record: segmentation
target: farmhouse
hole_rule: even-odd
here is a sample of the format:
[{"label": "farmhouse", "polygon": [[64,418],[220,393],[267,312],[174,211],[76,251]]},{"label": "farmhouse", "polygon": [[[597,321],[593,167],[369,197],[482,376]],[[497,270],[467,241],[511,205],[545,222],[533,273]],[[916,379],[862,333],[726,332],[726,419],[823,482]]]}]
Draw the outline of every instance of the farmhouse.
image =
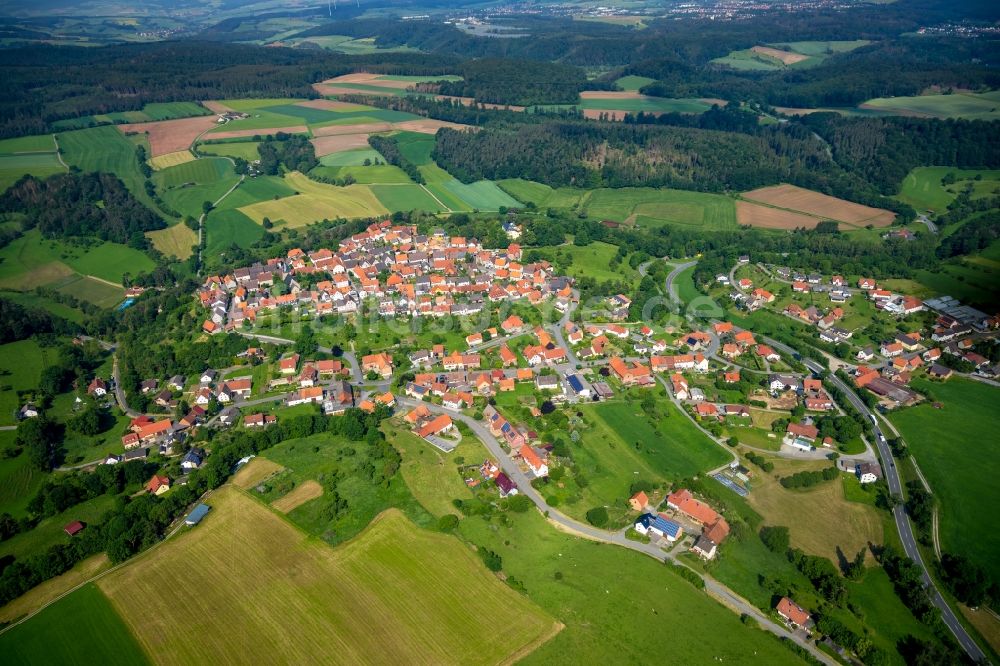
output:
[{"label": "farmhouse", "polygon": [[811,620],[811,616],[807,611],[787,597],[782,597],[775,607],[778,615],[785,619],[793,628],[807,628]]},{"label": "farmhouse", "polygon": [[815,426],[803,424],[789,423],[786,429],[786,433],[783,441],[787,445],[807,451],[811,451],[814,447],[814,443],[818,435],[818,430]]},{"label": "farmhouse", "polygon": [[882,478],[882,472],[880,466],[874,462],[858,463],[855,467],[855,472],[861,484],[873,483]]},{"label": "farmhouse", "polygon": [[168,477],[161,475],[154,475],[146,485],[147,492],[157,495],[161,495],[170,490],[170,480]]},{"label": "farmhouse", "polygon": [[635,511],[643,511],[649,503],[649,499],[646,493],[642,491],[639,491],[632,496],[629,500],[630,508]]}]

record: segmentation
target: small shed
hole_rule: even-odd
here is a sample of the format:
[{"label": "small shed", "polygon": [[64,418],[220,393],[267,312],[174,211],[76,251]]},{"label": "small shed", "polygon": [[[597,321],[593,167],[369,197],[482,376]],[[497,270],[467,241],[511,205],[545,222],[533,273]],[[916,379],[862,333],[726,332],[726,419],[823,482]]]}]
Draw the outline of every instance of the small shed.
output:
[{"label": "small shed", "polygon": [[65,533],[70,537],[74,536],[80,532],[85,528],[85,524],[78,520],[69,523],[63,527]]},{"label": "small shed", "polygon": [[210,506],[206,504],[201,503],[191,511],[185,519],[185,524],[189,526],[197,525],[205,516],[210,511]]}]

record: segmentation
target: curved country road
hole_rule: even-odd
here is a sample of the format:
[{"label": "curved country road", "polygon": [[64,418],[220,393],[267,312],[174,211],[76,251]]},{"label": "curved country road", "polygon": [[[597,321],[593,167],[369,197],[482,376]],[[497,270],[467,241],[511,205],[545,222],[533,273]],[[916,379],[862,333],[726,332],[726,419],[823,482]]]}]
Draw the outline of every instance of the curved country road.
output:
[{"label": "curved country road", "polygon": [[[397,403],[411,407],[423,406],[433,412],[445,414],[466,424],[483,443],[503,470],[516,483],[519,492],[529,498],[549,521],[568,531],[590,539],[620,546],[646,555],[661,561],[670,560],[676,562],[676,557],[656,546],[627,539],[622,532],[609,532],[580,522],[567,516],[551,506],[532,485],[527,475],[518,468],[504,451],[499,442],[482,423],[463,414],[446,409],[440,406],[404,397],[397,397]],[[758,609],[731,590],[710,576],[704,574],[705,589],[708,594],[736,612],[752,617],[766,630],[780,638],[790,640],[808,651],[813,657],[830,666],[834,666],[836,662],[808,641],[773,622]]]}]

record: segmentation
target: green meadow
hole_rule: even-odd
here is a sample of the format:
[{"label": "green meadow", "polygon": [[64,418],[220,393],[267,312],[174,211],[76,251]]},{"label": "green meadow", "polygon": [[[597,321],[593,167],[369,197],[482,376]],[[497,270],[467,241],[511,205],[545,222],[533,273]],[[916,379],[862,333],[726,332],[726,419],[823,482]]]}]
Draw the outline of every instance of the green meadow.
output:
[{"label": "green meadow", "polygon": [[[1000,170],[982,170],[932,166],[930,167],[917,167],[910,172],[904,180],[897,198],[920,210],[925,210],[937,213],[943,213],[958,194],[971,186],[973,199],[1000,194]],[[950,174],[954,176],[955,182],[944,186],[941,180]]]},{"label": "green meadow", "polygon": [[904,115],[914,115],[941,118],[955,118],[989,120],[1000,119],[1000,90],[983,93],[971,93],[965,92],[949,94],[937,94],[903,97],[879,98],[869,100],[862,105],[866,108],[872,108]]},{"label": "green meadow", "polygon": [[956,377],[944,383],[931,383],[921,379],[914,382],[915,388],[931,390],[934,400],[943,406],[937,410],[930,401],[891,413],[890,419],[900,432],[938,499],[940,515],[939,528],[942,550],[967,556],[988,570],[995,581],[1000,579],[1000,520],[995,512],[983,509],[1000,504],[1000,491],[995,481],[1000,471],[1000,440],[991,434],[1000,431],[1000,388]]},{"label": "green meadow", "polygon": [[76,665],[99,664],[110,666],[141,666],[151,662],[110,602],[94,584],[88,584],[48,607],[26,622],[0,635],[0,651],[4,656],[4,662],[11,665],[56,664]]}]

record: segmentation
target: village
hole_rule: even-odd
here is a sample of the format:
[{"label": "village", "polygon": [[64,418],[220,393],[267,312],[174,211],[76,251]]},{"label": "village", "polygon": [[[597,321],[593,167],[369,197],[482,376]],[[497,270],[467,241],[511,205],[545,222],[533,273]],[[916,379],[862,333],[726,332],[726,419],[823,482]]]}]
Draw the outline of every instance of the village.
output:
[{"label": "village", "polygon": [[[476,240],[382,222],[342,241],[336,250],[289,251],[286,256],[206,278],[194,297],[205,314],[201,335],[238,334],[248,342],[229,368],[207,368],[198,376],[149,377],[140,383],[144,412],[133,411],[116,377],[94,377],[85,390],[94,400],[115,401],[130,418],[120,451],[99,462],[108,465],[148,459],[170,460],[174,474],[155,473],[144,490],[160,496],[203,464],[210,452],[187,441],[198,428],[268,428],[286,415],[313,412],[335,417],[351,409],[389,413],[427,445],[449,454],[469,436],[480,439],[491,454],[465,482],[470,488],[501,500],[525,493],[547,514],[551,509],[540,493],[553,471],[574,463],[540,432],[549,414],[560,411],[572,418],[574,406],[660,391],[732,461],[706,472],[706,477],[744,498],[754,491],[754,473],[732,450],[739,445],[752,462],[761,454],[792,460],[835,460],[835,469],[870,485],[884,478],[873,440],[827,375],[811,370],[779,342],[729,321],[659,325],[628,320],[632,300],[625,294],[610,296],[585,322],[578,317],[579,294],[571,278],[557,275],[547,262],[521,264],[522,248],[484,249]],[[997,319],[943,298],[927,302],[880,288],[876,281],[863,278],[852,289],[841,276],[802,275],[779,267],[752,266],[745,256],[729,275],[716,279],[739,309],[751,313],[768,311],[814,328],[820,341],[849,346],[827,354],[831,367],[884,411],[923,399],[907,385],[915,375],[943,381],[959,370],[988,382],[997,370],[972,348],[995,334]],[[615,534],[671,559],[687,553],[709,562],[719,557],[731,529],[720,508],[680,484],[653,495],[641,489],[627,500],[628,519],[618,520]],[[474,329],[427,340],[427,346],[400,344],[379,350],[317,345],[313,352],[287,350],[296,340],[280,336],[286,323],[371,315],[376,320],[436,320],[457,316]],[[868,326],[850,309],[856,301],[905,323],[907,332],[867,345]],[[774,609],[791,629],[809,632],[809,611],[783,597]],[[782,298],[773,294],[774,281],[787,281]],[[65,528],[72,535],[85,528],[76,521]],[[208,509],[203,505],[189,523],[196,524]],[[23,406],[21,417],[33,417],[31,404]],[[818,297],[830,300],[828,309],[815,304]]]}]

